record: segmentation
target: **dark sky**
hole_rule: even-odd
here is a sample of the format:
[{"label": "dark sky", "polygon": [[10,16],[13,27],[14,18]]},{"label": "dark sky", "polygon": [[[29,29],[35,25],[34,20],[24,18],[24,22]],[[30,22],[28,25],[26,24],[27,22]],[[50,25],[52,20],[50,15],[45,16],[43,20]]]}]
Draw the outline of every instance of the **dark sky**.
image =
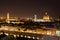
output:
[{"label": "dark sky", "polygon": [[54,1],[56,0],[49,0],[51,1],[45,0],[46,1],[42,0],[0,0],[0,16],[6,16],[6,13],[9,12],[10,12],[11,17],[12,16],[23,17],[33,17],[34,14],[37,14],[38,16],[38,17],[42,18],[42,17],[47,10],[48,15],[52,17],[60,17],[60,2],[58,0]]}]

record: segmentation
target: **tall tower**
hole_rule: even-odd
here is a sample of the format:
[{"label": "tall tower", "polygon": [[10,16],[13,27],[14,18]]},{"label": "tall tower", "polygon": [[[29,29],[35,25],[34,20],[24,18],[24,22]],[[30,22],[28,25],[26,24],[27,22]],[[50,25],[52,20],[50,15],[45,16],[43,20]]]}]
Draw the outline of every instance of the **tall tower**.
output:
[{"label": "tall tower", "polygon": [[9,11],[7,14],[7,18],[9,21]]},{"label": "tall tower", "polygon": [[34,21],[38,20],[37,19],[37,15],[34,15]]},{"label": "tall tower", "polygon": [[9,18],[9,11],[7,14],[6,22],[9,23],[10,23]]}]

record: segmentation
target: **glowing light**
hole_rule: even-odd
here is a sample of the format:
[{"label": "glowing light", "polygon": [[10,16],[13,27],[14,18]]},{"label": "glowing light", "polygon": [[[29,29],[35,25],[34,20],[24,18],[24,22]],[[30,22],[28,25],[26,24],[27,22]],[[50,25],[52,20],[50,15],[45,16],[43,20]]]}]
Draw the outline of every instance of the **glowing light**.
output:
[{"label": "glowing light", "polygon": [[27,38],[32,38],[29,36],[27,36]]},{"label": "glowing light", "polygon": [[34,21],[38,20],[37,19],[37,15],[34,15]]},{"label": "glowing light", "polygon": [[36,38],[39,39],[39,37]]},{"label": "glowing light", "polygon": [[20,36],[23,37],[23,35]]},{"label": "glowing light", "polygon": [[49,31],[47,31],[47,35],[51,35],[51,32]]},{"label": "glowing light", "polygon": [[19,37],[19,35],[16,36]]},{"label": "glowing light", "polygon": [[9,18],[9,13],[8,11],[7,16],[6,22],[9,23],[10,23]]},{"label": "glowing light", "polygon": [[49,16],[47,15],[47,11],[43,17],[43,19],[48,20],[49,20]]},{"label": "glowing light", "polygon": [[60,36],[60,31],[58,30],[56,30],[56,35],[59,36]]},{"label": "glowing light", "polygon": [[32,30],[28,30],[27,28],[27,31],[24,32],[32,33]]},{"label": "glowing light", "polygon": [[24,37],[26,38],[28,36],[25,35]]},{"label": "glowing light", "polygon": [[32,38],[35,39],[35,37]]},{"label": "glowing light", "polygon": [[13,36],[16,37],[16,35]]},{"label": "glowing light", "polygon": [[4,34],[8,36],[10,34],[6,33]]}]

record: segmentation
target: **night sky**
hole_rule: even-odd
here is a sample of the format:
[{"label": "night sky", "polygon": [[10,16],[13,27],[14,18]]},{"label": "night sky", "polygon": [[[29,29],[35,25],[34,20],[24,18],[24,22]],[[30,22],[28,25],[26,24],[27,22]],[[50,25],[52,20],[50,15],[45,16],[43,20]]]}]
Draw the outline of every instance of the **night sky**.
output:
[{"label": "night sky", "polygon": [[56,1],[54,0],[53,1],[51,0],[50,1],[46,0],[45,1],[43,0],[0,0],[0,16],[6,16],[7,12],[9,12],[11,16],[22,17],[33,17],[34,14],[38,15],[39,18],[43,18],[42,17],[46,11],[47,11],[47,12],[49,16],[54,18],[55,17],[60,17],[60,2],[57,0]]}]

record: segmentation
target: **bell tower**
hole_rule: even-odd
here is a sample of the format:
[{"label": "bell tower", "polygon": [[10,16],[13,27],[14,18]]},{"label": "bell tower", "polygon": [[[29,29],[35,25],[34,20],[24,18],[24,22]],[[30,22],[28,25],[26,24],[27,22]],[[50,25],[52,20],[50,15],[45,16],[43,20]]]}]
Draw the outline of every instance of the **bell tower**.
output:
[{"label": "bell tower", "polygon": [[9,23],[10,23],[9,19],[10,17],[9,12],[7,12],[6,22]]}]

